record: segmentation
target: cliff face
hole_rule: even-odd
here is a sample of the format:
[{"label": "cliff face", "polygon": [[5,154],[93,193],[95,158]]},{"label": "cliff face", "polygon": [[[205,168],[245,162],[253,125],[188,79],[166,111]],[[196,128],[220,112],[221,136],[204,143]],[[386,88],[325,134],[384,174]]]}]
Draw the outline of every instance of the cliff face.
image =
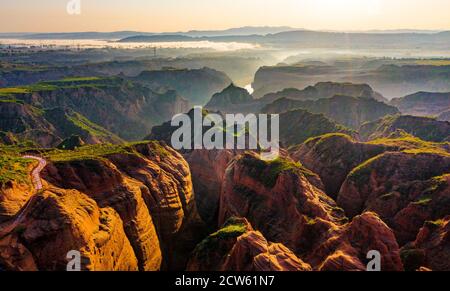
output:
[{"label": "cliff face", "polygon": [[[321,114],[314,114],[302,109],[298,109],[292,111],[284,112],[279,115],[279,136],[282,147],[287,148],[294,145],[300,144],[310,138],[329,133],[345,133],[353,136],[357,136],[356,132],[341,125],[329,119]],[[159,140],[167,143],[171,143],[172,133],[180,127],[176,126],[171,126],[171,122],[168,121],[160,125],[153,127],[151,134],[145,138],[149,140]],[[192,127],[191,132],[191,148],[194,148],[194,130]],[[192,123],[194,119],[194,110],[191,110],[188,114]],[[211,126],[202,126],[203,133],[205,133],[211,128]],[[202,113],[203,119],[209,112],[203,109]],[[224,130],[224,137],[226,132]]]},{"label": "cliff face", "polygon": [[438,120],[442,121],[446,121],[450,122],[450,110],[448,110],[443,112],[438,116]]},{"label": "cliff face", "polygon": [[321,271],[344,271],[367,270],[366,263],[364,259],[371,250],[378,250],[381,255],[381,271],[402,271],[403,267],[400,255],[399,247],[392,231],[377,215],[371,212],[366,212],[360,216],[355,217],[350,223],[340,228],[336,235],[331,237],[319,246],[313,253],[308,261],[319,266],[316,268]]},{"label": "cliff face", "polygon": [[294,159],[299,161],[306,167],[319,175],[325,186],[325,191],[331,198],[336,198],[342,184],[350,172],[357,166],[367,160],[389,149],[393,150],[394,148],[389,146],[373,144],[368,144],[357,142],[349,136],[341,134],[329,134],[315,138],[309,140],[295,149],[292,155]]},{"label": "cliff face", "polygon": [[439,142],[450,141],[450,122],[444,121],[439,121],[433,118],[410,116],[406,115],[404,116],[388,116],[376,121],[364,124],[359,131],[362,138],[366,140],[370,140],[379,138],[388,137],[392,134],[400,130],[426,141]]},{"label": "cliff face", "polygon": [[203,105],[207,103],[212,95],[221,91],[231,83],[231,81],[228,76],[221,72],[206,67],[199,69],[170,69],[166,70],[144,71],[136,77],[133,80],[155,89],[158,88],[167,88],[175,90],[187,98],[192,105]]},{"label": "cliff face", "polygon": [[279,99],[272,103],[265,106],[261,111],[268,113],[280,113],[299,108],[318,114],[322,114],[334,121],[350,128],[357,129],[364,123],[377,120],[387,115],[398,114],[399,112],[397,108],[375,100],[370,98],[366,98],[340,95],[336,95],[332,97],[324,99],[320,99],[316,101],[298,101],[287,99]]},{"label": "cliff face", "polygon": [[302,90],[293,88],[285,89],[279,92],[266,94],[266,95],[259,99],[265,103],[270,103],[282,98],[299,101],[316,100],[327,98],[331,98],[337,95],[342,95],[370,99],[374,99],[383,102],[388,101],[382,95],[374,91],[369,85],[365,84],[342,83],[330,82],[319,82],[313,86],[309,86]]},{"label": "cliff face", "polygon": [[352,217],[366,211],[376,212],[388,225],[392,227],[400,244],[414,240],[421,226],[428,220],[438,220],[449,213],[449,179],[448,174],[450,170],[450,159],[449,154],[418,151],[388,152],[371,159],[365,162],[353,170],[347,177],[340,190],[337,200],[338,205],[342,207],[348,216]]},{"label": "cliff face", "polygon": [[240,113],[244,114],[249,113],[257,113],[261,107],[258,101],[253,99],[246,89],[237,87],[233,84],[232,84],[219,93],[214,94],[211,99],[207,104],[205,108],[209,110],[216,111],[223,113]]},{"label": "cliff face", "polygon": [[100,208],[91,198],[75,190],[49,189],[34,196],[22,216],[21,224],[10,234],[0,239],[0,259],[3,265],[9,269],[26,271],[35,270],[65,270],[67,264],[66,257],[69,250],[78,250],[81,254],[83,270],[138,270],[138,262],[132,247],[125,233],[123,223],[116,211],[108,207]]},{"label": "cliff face", "polygon": [[173,91],[165,91],[161,93],[157,93],[144,86],[116,77],[109,78],[74,78],[35,84],[31,86],[18,88],[18,92],[9,95],[35,107],[43,109],[58,107],[71,109],[81,114],[91,121],[97,124],[127,140],[140,140],[150,131],[152,126],[172,118],[173,114],[186,112],[189,108],[188,102]]},{"label": "cliff face", "polygon": [[285,160],[266,162],[260,160],[258,156],[248,153],[234,160],[227,170],[221,196],[219,219],[219,224],[223,224],[228,217],[235,216],[246,217],[254,227],[262,231],[269,240],[282,242],[289,248],[295,251],[301,250],[306,251],[314,246],[320,238],[321,234],[315,232],[308,226],[311,221],[317,221],[323,228],[328,228],[331,223],[339,221],[344,218],[341,213],[335,213],[335,203],[320,190],[311,184],[305,175],[314,176],[314,174],[301,167],[301,165]]},{"label": "cliff face", "polygon": [[[290,65],[281,65],[260,67],[256,74],[252,85],[255,90],[254,97],[259,98],[269,93],[280,91],[286,88],[295,88],[302,90],[312,84],[319,82],[327,82],[331,80],[342,82],[362,83],[369,84],[373,89],[389,99],[415,93],[420,91],[435,92],[450,92],[450,87],[448,81],[450,66],[446,65],[419,64],[415,61],[393,60],[389,61],[383,60],[354,60],[322,63],[314,63],[302,62]],[[394,43],[397,41],[393,39],[390,43]],[[306,38],[301,38],[306,42]],[[310,40],[315,42],[318,40]]]},{"label": "cliff face", "polygon": [[54,133],[54,126],[51,124],[36,112],[33,107],[13,101],[0,101],[0,130],[4,132],[9,132],[10,134],[14,134],[15,138],[10,140],[4,139],[10,144],[22,139],[31,139],[46,147],[61,141]]},{"label": "cliff face", "polygon": [[[315,175],[299,165],[288,161],[264,162],[253,154],[248,153],[236,158],[230,165],[227,170],[222,191],[219,218],[219,223],[223,223],[232,216],[244,217],[270,241],[282,243],[303,261],[311,265],[313,269],[322,270],[365,270],[365,263],[360,259],[366,256],[368,251],[373,249],[381,250],[385,270],[402,270],[402,265],[400,259],[398,246],[392,231],[374,213],[366,213],[349,223],[342,210],[321,190],[309,182],[308,176]],[[362,237],[360,233],[368,233]]]},{"label": "cliff face", "polygon": [[212,228],[216,228],[217,224],[219,204],[221,190],[225,172],[229,163],[238,153],[237,151],[227,150],[194,150],[184,155],[191,169],[193,183],[195,191],[197,207],[200,215],[205,222]]},{"label": "cliff face", "polygon": [[414,115],[419,116],[437,116],[443,112],[450,109],[450,93],[417,92],[419,93],[412,94],[401,98],[392,99],[390,103],[395,106],[400,110],[402,114]]},{"label": "cliff face", "polygon": [[[16,228],[21,230],[9,233],[4,239],[16,240],[18,245],[24,245],[27,252],[33,255],[35,267],[44,270],[60,270],[67,264],[66,255],[69,250],[80,250],[83,256],[82,268],[90,270],[116,269],[121,270],[137,269],[141,270],[180,269],[184,268],[187,255],[201,239],[203,226],[196,210],[189,167],[182,157],[169,147],[153,142],[132,145],[128,148],[122,148],[92,156],[92,151],[101,149],[95,147],[85,152],[71,152],[59,153],[49,156],[49,165],[40,173],[46,184],[45,191],[36,194],[21,215],[23,219]],[[10,264],[7,255],[1,255],[5,260],[2,265]]]},{"label": "cliff face", "polygon": [[232,217],[225,223],[221,229],[209,236],[196,247],[188,264],[187,271],[310,271],[312,267],[301,260],[291,251],[282,244],[268,242],[260,232],[254,230],[248,221],[243,218]]},{"label": "cliff face", "polygon": [[34,193],[34,190],[31,178],[29,174],[36,165],[36,163],[32,160],[16,157],[0,150],[0,223],[12,219],[27,202]]},{"label": "cliff face", "polygon": [[351,135],[355,135],[356,133],[349,129],[348,129],[341,125],[336,123],[320,114],[314,114],[301,109],[291,111],[280,114],[280,140],[283,146],[286,147],[297,145],[304,142],[310,138],[329,133],[343,133]]},{"label": "cliff face", "polygon": [[427,222],[420,230],[415,241],[401,249],[402,258],[405,263],[405,267],[408,270],[416,270],[421,267],[425,267],[432,270],[450,271],[450,217],[448,216],[440,220]]},{"label": "cliff face", "polygon": [[91,122],[80,114],[70,109],[56,108],[45,110],[39,109],[30,105],[15,101],[0,101],[0,131],[8,132],[14,135],[15,139],[4,140],[9,144],[21,142],[26,142],[30,141],[40,146],[49,148],[57,146],[61,141],[74,135],[78,135],[85,141],[90,144],[95,144],[104,142],[111,143],[122,143],[121,139],[115,135],[98,125]]}]

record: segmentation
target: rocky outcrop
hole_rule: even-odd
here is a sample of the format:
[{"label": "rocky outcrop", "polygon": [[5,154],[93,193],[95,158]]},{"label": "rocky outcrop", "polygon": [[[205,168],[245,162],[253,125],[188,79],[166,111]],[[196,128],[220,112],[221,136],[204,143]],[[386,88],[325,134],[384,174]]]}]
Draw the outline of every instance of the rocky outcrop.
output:
[{"label": "rocky outcrop", "polygon": [[35,162],[31,160],[18,157],[10,156],[9,154],[1,152],[0,163],[0,223],[11,219],[17,215],[22,207],[23,207],[34,193],[32,179],[30,174],[35,166]]},{"label": "rocky outcrop", "polygon": [[299,101],[283,98],[276,101],[265,106],[261,111],[265,113],[280,113],[300,108],[316,114],[321,114],[334,121],[350,128],[357,129],[364,123],[377,120],[387,115],[399,114],[398,109],[394,107],[378,101],[374,99],[341,95],[336,95],[330,98],[321,99],[314,101]]},{"label": "rocky outcrop", "polygon": [[223,266],[223,270],[236,271],[260,271],[264,272],[273,271],[311,271],[312,269],[310,265],[297,258],[294,253],[282,244],[278,243],[277,244],[268,242],[259,231],[252,231],[239,237],[236,243],[231,250]]},{"label": "rocky outcrop", "polygon": [[[262,66],[257,70],[252,86],[255,90],[254,95],[257,99],[271,92],[276,92],[288,88],[296,88],[301,90],[308,86],[317,82],[335,80],[341,82],[364,83],[369,84],[374,90],[379,92],[388,99],[415,93],[419,91],[436,92],[450,92],[450,87],[448,79],[450,68],[448,64],[431,63],[419,64],[417,60],[397,60],[352,58],[348,60],[313,62],[304,61],[295,63],[291,65],[283,64],[272,66]],[[317,43],[317,39],[303,34],[299,39],[307,43]],[[392,39],[382,45],[397,43],[398,36],[391,35]],[[348,44],[348,40],[335,40],[329,45],[334,46],[340,42]],[[352,36],[343,34],[339,36],[345,39]],[[286,36],[286,40],[292,41],[292,36]],[[303,54],[299,59],[305,59]],[[378,39],[375,46],[380,44]]]},{"label": "rocky outcrop", "polygon": [[203,105],[207,103],[212,95],[221,91],[231,83],[231,79],[224,73],[205,67],[200,69],[169,69],[149,71],[143,71],[136,77],[133,80],[140,83],[155,89],[163,87],[163,88],[174,89],[187,99],[192,105]]},{"label": "rocky outcrop", "polygon": [[352,136],[357,134],[341,125],[336,123],[320,114],[314,114],[302,109],[291,111],[280,114],[280,139],[282,146],[287,147],[302,143],[310,138],[329,133],[342,133],[352,135]]},{"label": "rocky outcrop", "polygon": [[293,251],[298,258],[312,266],[316,270],[366,270],[366,265],[363,259],[369,250],[377,250],[381,252],[383,263],[383,270],[402,270],[398,246],[393,233],[374,213],[367,213],[349,223],[340,208],[322,191],[308,181],[307,176],[312,174],[299,165],[288,161],[265,162],[261,160],[254,154],[248,153],[236,158],[230,165],[227,170],[221,196],[219,223],[223,222],[228,218],[234,216],[246,217],[253,226],[260,231],[267,240],[280,243]]},{"label": "rocky outcrop", "polygon": [[78,113],[70,109],[55,108],[46,110],[42,110],[19,101],[0,101],[0,131],[7,132],[14,135],[15,142],[10,138],[8,144],[13,144],[19,142],[26,142],[31,141],[40,146],[45,147],[55,147],[65,139],[73,135],[78,135],[84,139],[88,144],[95,144],[104,142],[111,143],[122,143],[121,139],[98,125],[91,122]]},{"label": "rocky outcrop", "polygon": [[58,149],[67,150],[73,150],[80,147],[85,145],[85,143],[81,137],[77,135],[72,135],[71,137],[67,138],[60,143],[57,147]]},{"label": "rocky outcrop", "polygon": [[450,109],[450,93],[421,92],[417,92],[417,93],[406,96],[405,97],[392,99],[390,103],[395,106],[400,110],[402,114],[408,115],[419,116],[436,116],[440,114],[445,111]]},{"label": "rocky outcrop", "polygon": [[187,112],[191,107],[190,102],[183,97],[179,95],[177,91],[169,89],[165,92],[158,93],[154,98],[155,99],[151,102],[152,110],[147,114],[154,114],[154,123],[152,124],[157,124],[157,122],[162,122],[170,119],[177,114]]},{"label": "rocky outcrop", "polygon": [[226,221],[226,223],[222,225],[220,229],[206,237],[203,241],[196,246],[188,262],[187,267],[187,271],[219,271],[223,269],[223,265],[229,253],[237,241],[237,238],[246,233],[253,230],[249,222],[243,218],[232,217]]},{"label": "rocky outcrop", "polygon": [[[356,132],[332,121],[321,114],[314,114],[302,109],[298,109],[289,112],[285,112],[279,115],[279,138],[281,143],[280,147],[287,148],[291,146],[300,144],[310,138],[329,133],[345,133],[353,136],[357,136]],[[145,138],[148,140],[159,140],[170,144],[173,133],[181,126],[172,126],[170,120],[160,125],[153,127],[151,133]],[[236,129],[229,126],[223,130],[223,135],[224,147],[228,149],[232,148],[236,149],[237,140]],[[194,141],[196,134],[195,128],[191,127],[191,138],[190,149],[194,149]],[[193,109],[187,113],[192,123],[194,120],[194,116],[198,109]],[[230,134],[234,136],[235,141],[234,145],[226,144]],[[213,127],[203,125],[202,130],[203,135]],[[209,112],[206,110],[202,110],[201,115],[204,120]],[[246,136],[246,143],[248,146],[248,141],[250,137],[247,131]],[[180,151],[184,154],[191,151],[183,149]],[[270,129],[267,137],[270,138]],[[227,119],[223,117],[224,122]]]},{"label": "rocky outcrop", "polygon": [[[440,114],[439,115],[437,119],[440,121],[446,121],[450,122],[450,110],[446,110],[448,111],[445,111]],[[448,140],[446,141],[450,141],[450,140]]]},{"label": "rocky outcrop", "polygon": [[13,133],[9,132],[4,132],[0,131],[0,144],[9,145],[14,145],[19,143],[19,140]]},{"label": "rocky outcrop", "polygon": [[246,219],[233,217],[228,220],[220,230],[209,236],[197,246],[188,265],[188,271],[310,271],[311,267],[299,259],[287,248],[284,245],[271,243],[266,240],[260,232],[254,230]]},{"label": "rocky outcrop", "polygon": [[404,247],[401,252],[403,261],[406,269],[412,271],[422,268],[439,271],[450,271],[450,215],[444,218],[436,221],[430,221],[426,222],[419,232],[415,241],[409,245]]},{"label": "rocky outcrop", "polygon": [[398,116],[389,116],[376,121],[364,124],[359,130],[361,137],[365,140],[370,140],[388,137],[392,134],[401,130],[401,131],[412,135],[426,141],[439,142],[450,141],[450,122],[444,121],[439,121],[433,118],[426,117],[406,116]]},{"label": "rocky outcrop", "polygon": [[[256,154],[246,153],[232,162],[228,168],[226,173],[221,196],[219,218],[219,224],[223,224],[229,217],[235,216],[246,217],[254,227],[262,232],[269,240],[283,243],[296,253],[309,251],[319,241],[324,233],[317,231],[318,228],[329,229],[332,223],[339,223],[345,219],[342,212],[338,210],[333,200],[307,180],[307,176],[317,176],[296,163],[282,159],[270,162],[261,161]],[[310,227],[313,223],[316,227]]]},{"label": "rocky outcrop", "polygon": [[388,101],[382,95],[374,91],[369,85],[365,84],[344,83],[328,82],[319,82],[313,86],[309,86],[302,90],[291,88],[285,89],[279,92],[267,94],[260,99],[265,104],[271,103],[279,99],[284,98],[297,101],[316,100],[327,98],[332,98],[333,96],[340,95],[373,99],[383,102]]},{"label": "rocky outcrop", "polygon": [[237,87],[233,84],[232,84],[219,93],[214,94],[211,99],[207,104],[205,108],[214,111],[218,111],[225,114],[228,113],[239,113],[243,114],[252,113],[258,113],[260,106],[257,100],[254,100],[252,96],[251,96],[246,89]]},{"label": "rocky outcrop", "polygon": [[75,189],[88,194],[102,207],[111,207],[119,213],[124,224],[128,236],[140,263],[140,268],[144,270],[156,270],[160,268],[162,258],[160,248],[160,244],[157,234],[155,224],[145,204],[143,189],[140,184],[132,180],[122,176],[115,166],[106,161],[89,160],[64,163],[50,164],[44,172],[43,177],[52,184],[61,188],[68,189]]},{"label": "rocky outcrop", "polygon": [[95,201],[76,190],[49,189],[35,195],[21,216],[21,222],[12,233],[0,239],[0,262],[10,270],[20,270],[24,271],[37,270],[65,270],[68,262],[67,254],[74,249],[81,253],[82,270],[120,270],[124,271],[133,270],[138,270],[138,262],[132,247],[124,231],[124,227],[118,214],[112,208],[99,208]]},{"label": "rocky outcrop", "polygon": [[414,240],[420,228],[426,220],[436,220],[450,213],[449,202],[449,178],[447,174],[450,170],[450,158],[448,154],[418,151],[390,152],[384,153],[369,160],[354,169],[348,176],[341,188],[337,200],[338,205],[343,208],[348,216],[352,217],[366,211],[376,212],[394,230],[398,240],[401,245]]},{"label": "rocky outcrop", "polygon": [[[95,270],[119,268],[124,269],[154,270],[165,269],[184,269],[187,256],[204,235],[203,226],[196,210],[189,167],[181,155],[167,146],[154,142],[147,142],[124,146],[97,146],[49,155],[48,164],[41,174],[47,185],[44,192],[36,195],[28,204],[21,228],[24,234],[39,232],[34,240],[27,240],[28,236],[18,238],[33,255],[39,270],[59,270],[64,266],[66,252],[72,249],[81,251],[85,248],[91,252],[90,259],[83,263],[83,268]],[[46,249],[61,248],[58,252],[46,259],[37,255],[41,245],[45,243]],[[64,229],[62,239],[54,241],[51,229],[62,223],[63,227],[71,230],[69,235]],[[91,241],[101,240],[101,245],[112,245],[118,248],[105,253],[90,246]],[[35,220],[49,229],[40,234],[40,227],[28,220],[28,212],[44,216]],[[52,211],[37,203],[42,200],[46,203],[51,203],[56,210]],[[111,229],[111,234],[100,234],[100,240],[94,237],[103,229]],[[94,261],[104,262],[112,265],[90,264]],[[121,249],[125,257],[129,257],[130,262],[121,258]],[[51,260],[61,262],[57,265],[49,265]],[[78,208],[86,209],[86,215],[82,214]],[[93,221],[90,227],[84,220]],[[110,260],[111,256],[120,261]],[[67,204],[65,208],[59,204]],[[81,241],[80,236],[86,238]]]},{"label": "rocky outcrop", "polygon": [[299,161],[306,167],[319,175],[325,186],[325,191],[331,198],[336,198],[342,184],[350,172],[357,166],[369,159],[382,153],[387,150],[395,148],[382,145],[361,143],[354,140],[349,135],[339,134],[328,134],[317,138],[313,138],[296,148],[292,154],[293,159]]},{"label": "rocky outcrop", "polygon": [[392,231],[375,213],[367,212],[359,216],[355,217],[351,222],[340,229],[337,233],[322,244],[310,255],[310,261],[312,265],[317,264],[320,271],[346,271],[367,270],[367,261],[365,259],[371,250],[378,251],[381,255],[381,271],[403,271],[403,266],[400,257],[399,247]]},{"label": "rocky outcrop", "polygon": [[30,139],[43,146],[50,146],[61,141],[59,137],[55,134],[55,130],[53,125],[43,117],[39,113],[37,109],[31,106],[15,101],[0,101],[0,131],[7,132],[14,134],[15,139],[22,140]]},{"label": "rocky outcrop", "polygon": [[[140,140],[150,131],[152,126],[172,118],[174,113],[183,113],[190,109],[187,101],[173,91],[167,90],[153,91],[144,86],[119,77],[102,78],[98,77],[90,78],[72,78],[35,84],[29,87],[18,88],[17,92],[9,93],[12,99],[17,99],[38,108],[45,109],[51,109],[57,107],[74,110],[85,117],[91,122],[99,125],[126,140]],[[57,113],[51,112],[45,118],[58,117]],[[87,125],[86,121],[82,120],[76,124]],[[68,136],[79,133],[71,132]]]}]

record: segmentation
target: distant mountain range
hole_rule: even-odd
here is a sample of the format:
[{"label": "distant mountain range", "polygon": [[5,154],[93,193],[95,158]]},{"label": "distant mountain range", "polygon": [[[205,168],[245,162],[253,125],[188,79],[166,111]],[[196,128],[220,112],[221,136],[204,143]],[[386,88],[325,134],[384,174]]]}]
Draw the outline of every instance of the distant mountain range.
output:
[{"label": "distant mountain range", "polygon": [[172,35],[182,36],[199,37],[231,36],[258,35],[264,35],[290,31],[301,30],[301,29],[284,26],[271,27],[269,26],[244,26],[246,27],[233,28],[222,30],[193,30],[185,32],[167,32],[161,33],[149,32],[127,31],[105,32],[80,32],[58,33],[0,33],[0,38],[10,38],[33,39],[111,39],[109,40],[118,39],[122,39],[135,36],[152,36],[157,35],[161,36]]},{"label": "distant mountain range", "polygon": [[284,26],[278,26],[274,27],[270,26],[246,26],[244,27],[234,28],[223,30],[209,30],[201,31],[193,30],[186,33],[181,33],[182,34],[194,37],[195,36],[199,37],[204,36],[228,36],[251,35],[264,35],[278,33],[288,31],[302,30],[301,29]]},{"label": "distant mountain range", "polygon": [[[341,31],[312,31],[299,28],[295,28],[287,26],[247,26],[243,27],[233,28],[222,30],[194,30],[183,32],[165,32],[161,33],[151,32],[127,31],[103,32],[97,32],[93,31],[89,32],[50,33],[0,33],[0,38],[41,39],[91,39],[120,40],[124,42],[131,41],[165,41],[168,36],[188,37],[193,38],[209,38],[213,41],[217,38],[225,37],[240,40],[244,37],[254,36],[265,37],[269,39],[286,34],[290,36],[294,36],[302,33],[313,34],[318,34],[323,36],[330,35],[370,35],[400,35],[415,35],[416,37],[429,35],[439,35],[443,31],[433,30],[420,30],[408,29],[386,30],[350,31],[345,32]],[[161,39],[156,38],[161,36]]]},{"label": "distant mountain range", "polygon": [[287,31],[272,34],[262,35],[233,35],[211,36],[195,36],[171,34],[147,35],[140,35],[128,37],[120,40],[119,42],[137,42],[148,43],[174,41],[200,41],[223,42],[235,42],[254,43],[276,47],[293,48],[342,48],[363,49],[367,48],[376,49],[427,49],[446,50],[450,49],[450,32],[428,33],[356,33],[334,32],[324,32],[301,30]]},{"label": "distant mountain range", "polygon": [[81,32],[59,33],[0,33],[0,38],[14,38],[32,40],[42,40],[46,39],[55,40],[64,40],[93,39],[104,39],[111,40],[120,39],[132,36],[138,35],[153,35],[156,33],[144,33],[133,31],[119,31],[117,32]]}]

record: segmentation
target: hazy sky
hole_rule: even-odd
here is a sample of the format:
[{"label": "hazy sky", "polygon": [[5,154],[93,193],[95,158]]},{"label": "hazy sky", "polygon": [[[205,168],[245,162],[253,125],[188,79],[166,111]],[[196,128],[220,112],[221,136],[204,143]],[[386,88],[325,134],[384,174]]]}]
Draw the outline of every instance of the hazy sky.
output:
[{"label": "hazy sky", "polygon": [[152,31],[158,32],[167,31],[182,31],[194,29],[219,29],[242,26],[290,26],[300,28],[334,30],[401,29],[405,28],[450,30],[450,0],[157,0],[81,0],[81,15],[69,15],[65,9],[69,0],[0,0],[0,32],[110,31],[125,30]]}]

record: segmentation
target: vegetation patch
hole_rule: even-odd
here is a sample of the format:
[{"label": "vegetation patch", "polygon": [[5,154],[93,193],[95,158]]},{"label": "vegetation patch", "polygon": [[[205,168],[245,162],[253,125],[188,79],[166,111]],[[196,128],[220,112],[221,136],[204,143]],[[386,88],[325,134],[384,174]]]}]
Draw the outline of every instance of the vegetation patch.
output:
[{"label": "vegetation patch", "polygon": [[374,157],[364,162],[355,168],[349,173],[348,178],[355,182],[358,186],[368,183],[372,169],[371,167],[374,162],[384,155],[385,154],[381,154],[379,155]]},{"label": "vegetation patch", "polygon": [[312,226],[317,224],[317,223],[316,219],[309,217],[305,215],[303,215],[304,220],[306,221],[306,225]]},{"label": "vegetation patch", "polygon": [[147,141],[135,142],[131,144],[134,149],[140,145],[145,145],[149,146],[146,148],[149,150],[149,154],[154,155],[152,156],[167,157],[171,155],[171,154],[159,141],[153,141],[155,140],[150,141]]},{"label": "vegetation patch", "polygon": [[397,192],[390,192],[388,193],[383,195],[378,198],[382,200],[384,201],[387,201],[394,198],[401,193]]},{"label": "vegetation patch", "polygon": [[65,162],[74,161],[104,159],[106,155],[119,154],[131,154],[134,152],[127,150],[123,145],[101,144],[96,145],[88,145],[77,148],[71,151],[61,150],[54,150],[46,153],[45,158],[53,162]]},{"label": "vegetation patch", "polygon": [[[50,161],[57,163],[60,162],[80,161],[87,160],[106,160],[109,155],[119,154],[132,155],[144,157],[148,154],[162,156],[169,156],[170,152],[165,149],[158,141],[143,141],[142,142],[138,142],[119,144],[107,144],[85,145],[72,150],[64,150],[54,149],[43,153],[43,156]],[[138,152],[139,145],[149,145],[143,150]],[[146,148],[151,152],[144,152]]]},{"label": "vegetation patch", "polygon": [[115,77],[76,77],[72,78],[67,78],[59,80],[51,81],[40,82],[35,84],[24,86],[13,87],[5,88],[0,88],[0,96],[6,97],[10,97],[19,94],[30,94],[35,92],[52,91],[60,89],[67,89],[90,88],[114,88],[120,86],[124,84],[130,87],[133,86],[132,82],[128,81]]},{"label": "vegetation patch", "polygon": [[432,200],[432,198],[430,197],[423,197],[421,198],[417,201],[416,201],[412,203],[416,205],[423,206],[428,205]]},{"label": "vegetation patch", "polygon": [[427,60],[418,60],[414,62],[418,65],[423,65],[440,66],[450,66],[450,59],[429,59]]},{"label": "vegetation patch", "polygon": [[209,250],[215,250],[218,246],[221,240],[232,239],[236,239],[240,236],[247,232],[247,227],[243,222],[236,218],[230,218],[225,224],[223,228],[214,233],[210,235],[199,244],[197,246],[195,252],[198,254],[207,256]]},{"label": "vegetation patch", "polygon": [[426,224],[427,226],[431,226],[433,228],[439,228],[444,226],[445,225],[445,221],[442,219],[438,219],[440,220],[432,221],[427,221]]},{"label": "vegetation patch", "polygon": [[404,266],[406,272],[407,271],[415,271],[422,266],[425,260],[425,254],[423,250],[417,249],[404,249],[400,252],[400,256]]},{"label": "vegetation patch", "polygon": [[428,153],[446,155],[450,155],[445,148],[450,146],[449,142],[433,142],[425,141],[419,138],[402,131],[400,131],[395,133],[396,136],[392,135],[386,138],[379,138],[368,142],[368,144],[379,145],[396,148],[403,151],[403,152],[413,154]]},{"label": "vegetation patch", "polygon": [[443,149],[435,148],[419,148],[417,149],[413,149],[405,150],[404,152],[409,154],[413,154],[417,155],[422,154],[437,154],[446,156],[450,156],[450,153],[449,153]]},{"label": "vegetation patch", "polygon": [[441,190],[447,186],[447,181],[446,176],[438,176],[440,177],[435,177],[431,179],[431,183],[428,189],[425,190],[424,193],[430,195],[436,192]]},{"label": "vegetation patch", "polygon": [[28,90],[24,88],[19,88],[13,87],[11,88],[0,88],[0,96],[8,96],[16,94],[22,94],[29,93],[29,91]]},{"label": "vegetation patch", "polygon": [[226,255],[228,254],[231,248],[239,237],[247,232],[247,227],[243,220],[239,218],[231,217],[225,224],[221,229],[214,233],[210,235],[205,239],[197,245],[194,251],[195,256],[203,262],[207,267],[211,264],[215,265],[217,261],[222,259]]},{"label": "vegetation patch", "polygon": [[30,167],[35,161],[31,159],[26,159],[19,157],[15,156],[11,156],[7,154],[0,154],[0,186],[4,185],[9,182],[29,183],[29,177]]},{"label": "vegetation patch", "polygon": [[[417,137],[423,140],[437,143],[445,141],[448,136],[448,126],[443,122],[438,121],[432,117],[420,117],[404,115],[396,115],[394,116],[388,116],[380,120],[370,123],[364,125],[361,131],[362,136],[368,139],[372,139],[386,137],[390,139],[397,138]],[[416,139],[413,143],[418,141]]]},{"label": "vegetation patch", "polygon": [[316,137],[314,137],[310,138],[304,142],[304,144],[311,143],[315,143],[316,146],[318,146],[323,143],[327,141],[328,139],[340,137],[338,138],[344,138],[350,141],[350,142],[354,142],[353,138],[347,134],[341,133],[329,133]]},{"label": "vegetation patch", "polygon": [[107,137],[111,136],[111,133],[106,130],[102,127],[92,122],[85,117],[80,114],[76,112],[74,112],[68,116],[69,121],[70,121],[76,126],[86,131],[95,136],[102,137]]},{"label": "vegetation patch", "polygon": [[243,163],[250,169],[249,174],[252,178],[256,179],[262,183],[265,186],[269,188],[273,188],[280,174],[284,172],[297,172],[309,177],[312,176],[316,176],[316,174],[304,167],[301,163],[288,160],[284,158],[278,158],[272,161],[264,161],[254,156],[249,155],[245,155],[242,159]]}]

